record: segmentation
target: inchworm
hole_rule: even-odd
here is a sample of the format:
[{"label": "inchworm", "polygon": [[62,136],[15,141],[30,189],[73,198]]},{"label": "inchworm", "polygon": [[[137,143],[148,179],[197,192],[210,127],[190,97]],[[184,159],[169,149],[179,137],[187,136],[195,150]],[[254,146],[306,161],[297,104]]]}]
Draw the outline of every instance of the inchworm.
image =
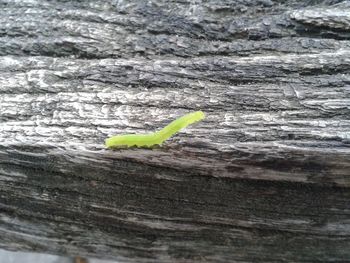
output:
[{"label": "inchworm", "polygon": [[151,147],[155,145],[160,145],[166,140],[179,131],[184,128],[191,124],[199,121],[205,118],[205,114],[201,111],[197,111],[192,113],[187,114],[173,121],[161,130],[153,133],[147,134],[130,134],[114,136],[106,139],[105,143],[108,148],[131,147],[135,146],[140,147]]}]

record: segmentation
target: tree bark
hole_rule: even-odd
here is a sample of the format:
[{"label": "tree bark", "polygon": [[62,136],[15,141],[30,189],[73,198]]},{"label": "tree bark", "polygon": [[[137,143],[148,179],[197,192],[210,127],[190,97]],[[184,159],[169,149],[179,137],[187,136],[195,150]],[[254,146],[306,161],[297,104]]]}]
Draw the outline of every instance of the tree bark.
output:
[{"label": "tree bark", "polygon": [[[120,260],[120,262],[329,262],[350,261],[350,3],[335,0],[295,1],[258,0],[238,1],[215,0],[205,1],[58,1],[12,1],[0,0],[0,247],[12,250],[35,251],[66,255],[77,255]],[[109,150],[103,145],[105,139],[113,134],[153,132],[185,113],[201,109],[208,115],[205,120],[184,130],[158,148]]]}]

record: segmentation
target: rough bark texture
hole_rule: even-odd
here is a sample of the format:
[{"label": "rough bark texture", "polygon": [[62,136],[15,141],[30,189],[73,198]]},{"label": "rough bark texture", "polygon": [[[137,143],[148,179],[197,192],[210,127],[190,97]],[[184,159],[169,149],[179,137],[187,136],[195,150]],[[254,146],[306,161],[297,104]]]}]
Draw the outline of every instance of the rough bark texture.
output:
[{"label": "rough bark texture", "polygon": [[[130,262],[215,262],[290,261],[299,262],[350,261],[350,3],[335,0],[315,1],[240,0],[180,1],[70,1],[0,0],[0,248],[98,257]],[[105,150],[103,140],[112,134],[154,131],[180,115],[199,109],[207,113],[207,119],[177,135],[160,148],[147,149]]]}]

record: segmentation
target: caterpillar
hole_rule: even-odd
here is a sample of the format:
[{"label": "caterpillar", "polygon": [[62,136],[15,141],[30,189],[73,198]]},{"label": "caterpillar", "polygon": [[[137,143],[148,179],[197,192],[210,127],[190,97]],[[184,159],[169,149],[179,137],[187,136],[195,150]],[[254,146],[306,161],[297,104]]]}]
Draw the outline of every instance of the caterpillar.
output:
[{"label": "caterpillar", "polygon": [[139,147],[151,147],[155,145],[160,145],[166,140],[182,129],[193,123],[197,122],[205,118],[205,114],[201,111],[197,111],[192,113],[187,114],[173,121],[162,129],[158,131],[148,134],[130,134],[113,136],[105,140],[105,144],[107,148],[132,147],[134,146]]}]

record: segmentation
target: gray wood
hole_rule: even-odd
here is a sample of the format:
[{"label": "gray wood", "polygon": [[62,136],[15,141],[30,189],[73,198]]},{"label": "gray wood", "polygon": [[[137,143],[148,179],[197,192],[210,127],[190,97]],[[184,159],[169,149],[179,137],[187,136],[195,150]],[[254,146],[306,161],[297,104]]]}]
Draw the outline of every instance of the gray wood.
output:
[{"label": "gray wood", "polygon": [[[245,262],[259,261],[328,262],[350,261],[350,3],[335,0],[299,1],[247,0],[173,1],[12,1],[0,0],[0,247],[12,250],[46,252],[55,254],[88,256],[131,262]],[[113,134],[152,132],[183,114],[201,109],[208,115],[204,121],[189,127],[165,143],[161,148],[143,149],[106,150],[103,145],[105,139]]]}]

